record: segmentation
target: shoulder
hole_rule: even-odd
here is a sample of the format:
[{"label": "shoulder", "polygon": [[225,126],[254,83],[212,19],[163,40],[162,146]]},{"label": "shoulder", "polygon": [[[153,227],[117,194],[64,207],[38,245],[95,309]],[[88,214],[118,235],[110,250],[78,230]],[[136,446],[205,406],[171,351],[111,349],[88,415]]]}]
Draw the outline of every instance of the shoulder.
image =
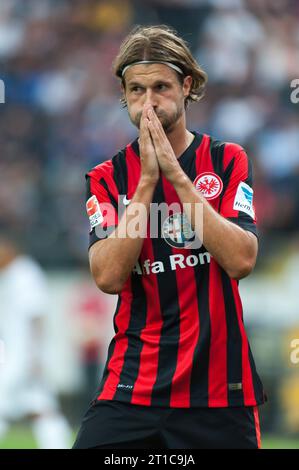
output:
[{"label": "shoulder", "polygon": [[245,152],[246,153],[244,148],[239,144],[237,143],[219,140],[213,137],[214,136],[209,136],[210,142],[210,147],[211,151],[216,151],[220,152],[221,151],[226,154],[233,157],[234,156],[241,152]]},{"label": "shoulder", "polygon": [[217,168],[221,167],[223,172],[230,166],[242,163],[243,164],[248,164],[248,157],[246,151],[243,146],[237,143],[219,140],[213,137],[209,136],[210,142],[210,151],[213,163]]},{"label": "shoulder", "polygon": [[113,178],[114,171],[116,166],[125,164],[126,158],[126,148],[120,150],[111,158],[97,165],[89,170],[86,174],[86,178],[90,177],[98,180],[99,181],[102,177],[107,178]]},{"label": "shoulder", "polygon": [[86,178],[90,177],[99,180],[102,178],[100,177],[110,176],[112,173],[113,167],[112,163],[112,159],[103,162],[90,169],[86,174]]}]

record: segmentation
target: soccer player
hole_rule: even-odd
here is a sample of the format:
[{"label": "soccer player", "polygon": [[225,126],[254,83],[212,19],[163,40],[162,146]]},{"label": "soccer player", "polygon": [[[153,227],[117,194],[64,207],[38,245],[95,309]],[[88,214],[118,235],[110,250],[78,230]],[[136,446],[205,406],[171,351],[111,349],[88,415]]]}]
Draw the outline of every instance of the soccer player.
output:
[{"label": "soccer player", "polygon": [[6,230],[0,229],[0,339],[3,345],[3,356],[0,362],[0,440],[4,437],[11,424],[25,418],[30,420],[33,432],[39,448],[68,448],[71,441],[71,430],[65,418],[60,412],[57,400],[44,376],[45,368],[44,360],[45,318],[49,299],[46,279],[43,271],[33,258],[25,254],[20,247],[19,241],[15,235]]},{"label": "soccer player", "polygon": [[[89,256],[91,271],[97,286],[104,292],[119,295],[114,321],[115,335],[110,345],[101,384],[83,420],[73,448],[260,448],[260,433],[257,407],[266,400],[245,332],[238,282],[252,271],[256,262],[258,243],[253,197],[251,164],[244,149],[237,144],[218,141],[208,135],[189,131],[186,127],[186,110],[189,103],[202,97],[207,79],[206,74],[196,62],[183,39],[167,26],[136,27],[123,42],[114,64],[116,74],[121,80],[123,100],[131,120],[139,130],[139,137],[111,159],[97,166],[87,174],[87,210],[91,224]],[[151,232],[154,205],[162,203],[179,207],[164,218],[158,218],[157,236]],[[132,226],[144,230],[143,236],[133,236]],[[202,237],[203,245],[196,243]]]}]

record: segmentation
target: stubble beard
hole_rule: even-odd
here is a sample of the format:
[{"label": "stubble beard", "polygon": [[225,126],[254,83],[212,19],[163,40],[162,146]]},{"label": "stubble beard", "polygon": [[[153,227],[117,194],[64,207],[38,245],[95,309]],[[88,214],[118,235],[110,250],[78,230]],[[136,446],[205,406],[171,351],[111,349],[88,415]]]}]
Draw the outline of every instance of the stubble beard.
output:
[{"label": "stubble beard", "polygon": [[[179,106],[178,104],[176,111],[170,115],[165,112],[166,111],[160,110],[156,113],[159,119],[166,134],[170,132],[181,117],[184,111],[184,106],[180,104]],[[133,117],[129,114],[130,119],[133,124],[139,129],[140,129],[140,123],[141,119],[142,111],[138,113]]]}]

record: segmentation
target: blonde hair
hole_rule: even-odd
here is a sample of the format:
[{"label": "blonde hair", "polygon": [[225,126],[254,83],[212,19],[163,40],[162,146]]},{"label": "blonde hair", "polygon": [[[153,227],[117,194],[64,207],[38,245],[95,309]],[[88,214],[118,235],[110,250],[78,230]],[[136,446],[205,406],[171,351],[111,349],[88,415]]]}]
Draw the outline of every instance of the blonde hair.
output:
[{"label": "blonde hair", "polygon": [[[164,25],[158,25],[156,26],[139,26],[135,27],[122,43],[118,54],[113,63],[113,70],[116,76],[120,78],[125,89],[125,80],[122,76],[122,71],[127,65],[144,60],[169,62],[179,67],[183,72],[183,76],[177,73],[178,78],[182,84],[185,76],[190,75],[192,78],[192,83],[189,95],[185,99],[185,108],[192,102],[197,102],[203,97],[208,77],[202,68],[201,68],[193,57],[186,42],[178,36],[177,32],[168,26]],[[121,101],[125,106],[126,104],[124,96]]]}]

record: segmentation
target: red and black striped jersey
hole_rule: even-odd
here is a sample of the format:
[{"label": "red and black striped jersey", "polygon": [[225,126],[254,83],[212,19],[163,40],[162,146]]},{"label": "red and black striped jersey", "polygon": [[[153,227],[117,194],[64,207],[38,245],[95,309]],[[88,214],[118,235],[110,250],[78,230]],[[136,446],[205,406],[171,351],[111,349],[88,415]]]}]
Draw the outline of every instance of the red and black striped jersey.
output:
[{"label": "red and black striped jersey", "polygon": [[[265,399],[263,387],[257,372],[244,326],[242,305],[238,288],[238,281],[231,279],[207,251],[204,246],[194,248],[184,245],[183,219],[176,217],[168,220],[166,227],[161,220],[158,237],[151,237],[148,230],[139,259],[119,296],[114,318],[115,334],[110,344],[102,380],[97,395],[97,400],[117,400],[140,405],[170,407],[209,407],[252,406],[263,403]],[[181,168],[218,213],[245,229],[257,235],[255,214],[253,200],[251,163],[244,149],[237,144],[220,142],[207,135],[194,132],[193,142],[179,158]],[[137,139],[111,159],[93,168],[87,175],[87,211],[91,221],[90,245],[108,236],[118,224],[117,211],[133,197],[140,177],[140,164],[138,140]],[[153,196],[153,203],[181,204],[175,189],[162,175],[159,180]]]}]

